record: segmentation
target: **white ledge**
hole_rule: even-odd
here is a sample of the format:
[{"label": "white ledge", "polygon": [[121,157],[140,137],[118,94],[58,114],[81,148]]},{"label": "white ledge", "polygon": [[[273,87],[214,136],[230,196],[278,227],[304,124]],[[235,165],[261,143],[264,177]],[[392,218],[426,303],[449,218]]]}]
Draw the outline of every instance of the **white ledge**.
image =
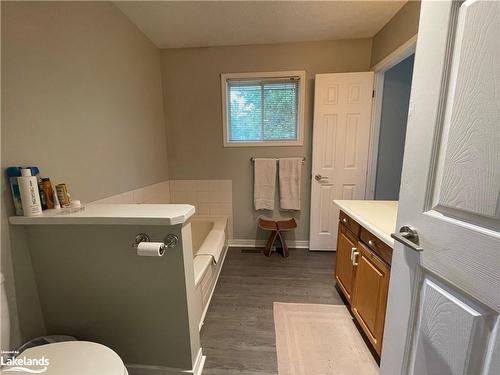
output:
[{"label": "white ledge", "polygon": [[344,212],[357,222],[363,227],[391,247],[394,247],[394,241],[390,235],[395,232],[398,206],[398,201],[385,201],[363,200],[334,200],[333,202]]},{"label": "white ledge", "polygon": [[14,225],[125,225],[174,225],[181,224],[185,222],[195,214],[195,207],[187,204],[87,204],[84,210],[76,212],[70,213],[66,210],[56,210],[52,209],[43,211],[42,215],[31,217],[17,216],[13,216],[9,218],[10,223]]}]

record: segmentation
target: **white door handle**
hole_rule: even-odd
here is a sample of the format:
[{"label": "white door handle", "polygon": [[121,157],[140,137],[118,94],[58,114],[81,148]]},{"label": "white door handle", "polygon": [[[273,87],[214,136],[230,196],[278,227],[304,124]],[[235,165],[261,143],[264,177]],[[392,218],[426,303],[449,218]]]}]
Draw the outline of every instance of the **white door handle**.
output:
[{"label": "white door handle", "polygon": [[391,236],[394,239],[408,247],[419,252],[424,250],[419,244],[419,237],[417,232],[414,227],[408,226],[401,226],[399,233],[392,233]]},{"label": "white door handle", "polygon": [[353,260],[353,255],[357,250],[357,248],[356,247],[352,247],[351,250],[351,263]]},{"label": "white door handle", "polygon": [[358,263],[357,258],[359,255],[360,254],[359,251],[355,250],[357,251],[353,251],[352,256],[352,262],[353,266],[358,266]]}]

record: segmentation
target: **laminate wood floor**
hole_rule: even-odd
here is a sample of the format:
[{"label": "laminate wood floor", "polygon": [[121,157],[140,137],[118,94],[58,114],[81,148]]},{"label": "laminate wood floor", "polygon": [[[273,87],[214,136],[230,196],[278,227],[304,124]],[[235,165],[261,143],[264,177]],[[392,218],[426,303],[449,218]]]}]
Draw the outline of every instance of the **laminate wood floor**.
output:
[{"label": "laminate wood floor", "polygon": [[277,374],[277,363],[275,343],[275,331],[273,317],[273,302],[336,304],[344,304],[334,286],[334,272],[335,252],[310,252],[305,249],[291,249],[289,258],[283,258],[275,252],[271,257],[265,257],[259,249],[239,248],[229,248],[201,333],[201,342],[204,353],[207,357],[203,375],[262,375]]}]

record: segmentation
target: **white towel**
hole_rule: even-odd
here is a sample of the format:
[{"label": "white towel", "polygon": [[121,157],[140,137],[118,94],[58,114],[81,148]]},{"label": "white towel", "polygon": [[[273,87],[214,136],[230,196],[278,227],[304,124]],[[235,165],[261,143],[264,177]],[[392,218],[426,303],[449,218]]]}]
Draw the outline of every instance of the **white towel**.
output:
[{"label": "white towel", "polygon": [[301,174],[302,158],[281,158],[279,161],[279,179],[280,205],[281,209],[290,210],[300,210],[300,196]]},{"label": "white towel", "polygon": [[254,204],[256,210],[266,209],[269,210],[274,210],[275,185],[276,181],[276,159],[256,158],[258,159],[254,159]]}]

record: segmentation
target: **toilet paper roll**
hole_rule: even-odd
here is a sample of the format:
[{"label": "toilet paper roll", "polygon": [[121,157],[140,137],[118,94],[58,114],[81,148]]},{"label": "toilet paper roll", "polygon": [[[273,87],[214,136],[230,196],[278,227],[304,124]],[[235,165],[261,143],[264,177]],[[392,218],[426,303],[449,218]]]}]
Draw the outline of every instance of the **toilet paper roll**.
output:
[{"label": "toilet paper roll", "polygon": [[140,242],[137,247],[137,255],[142,256],[163,256],[165,252],[165,244],[161,242]]}]

